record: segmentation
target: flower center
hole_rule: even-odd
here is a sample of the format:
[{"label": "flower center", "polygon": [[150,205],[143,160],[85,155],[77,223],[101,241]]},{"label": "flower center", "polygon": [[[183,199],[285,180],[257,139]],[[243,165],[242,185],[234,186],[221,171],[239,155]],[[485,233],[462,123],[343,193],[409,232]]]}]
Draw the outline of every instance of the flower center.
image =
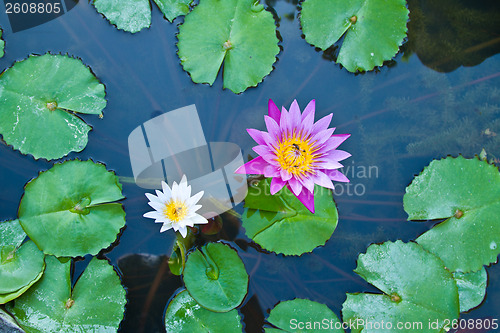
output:
[{"label": "flower center", "polygon": [[296,176],[300,177],[313,172],[314,164],[317,157],[315,153],[316,147],[311,143],[309,138],[302,138],[301,136],[294,133],[291,137],[286,137],[281,140],[276,148],[276,152],[277,160],[281,167],[283,169]]},{"label": "flower center", "polygon": [[164,211],[164,215],[170,220],[174,222],[178,222],[184,219],[186,216],[188,212],[188,208],[185,203],[181,201],[171,200],[165,206]]}]

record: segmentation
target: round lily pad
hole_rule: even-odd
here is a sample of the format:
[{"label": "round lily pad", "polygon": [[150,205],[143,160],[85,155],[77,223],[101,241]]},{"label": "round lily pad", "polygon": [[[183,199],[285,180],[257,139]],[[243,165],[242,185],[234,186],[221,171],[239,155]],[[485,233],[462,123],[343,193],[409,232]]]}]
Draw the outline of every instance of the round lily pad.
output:
[{"label": "round lily pad", "polygon": [[484,266],[481,270],[474,272],[465,273],[459,272],[454,272],[453,275],[457,283],[459,295],[460,307],[460,312],[465,312],[471,309],[476,307],[481,304],[486,294],[486,289],[488,277]]},{"label": "round lily pad", "polygon": [[248,290],[248,276],[244,265],[236,251],[227,245],[220,243],[209,243],[200,248],[190,253],[187,260],[183,274],[183,278],[186,288],[194,299],[202,306],[209,310],[217,312],[226,312],[235,308],[241,304]]},{"label": "round lily pad", "polygon": [[300,18],[303,31],[307,42],[324,50],[330,47],[345,35],[338,55],[337,62],[341,63],[347,70],[351,72],[372,70],[375,66],[381,66],[385,60],[389,60],[397,53],[405,38],[407,29],[406,25],[409,14],[405,0],[353,0],[349,1],[339,0],[305,0],[302,4],[302,8]]},{"label": "round lily pad", "polygon": [[281,302],[272,309],[267,320],[270,324],[274,325],[277,329],[270,327],[265,327],[265,333],[278,332],[345,332],[342,328],[342,323],[338,318],[326,305],[306,299],[296,299],[282,302]]},{"label": "round lily pad", "polygon": [[249,87],[256,86],[267,75],[271,72],[279,50],[275,24],[272,14],[264,9],[256,0],[229,0],[225,1],[213,0],[201,0],[199,4],[186,16],[183,24],[179,27],[178,42],[178,54],[184,69],[190,74],[193,81],[197,83],[206,83],[213,84],[223,62],[223,86],[236,93],[240,93]]},{"label": "round lily pad", "polygon": [[116,332],[123,317],[124,307],[126,302],[125,291],[121,284],[118,276],[111,265],[105,260],[92,259],[72,290],[71,285],[71,261],[61,262],[53,256],[46,256],[46,262],[47,266],[43,277],[29,290],[16,300],[14,304],[10,303],[6,307],[14,316],[22,328],[29,332],[58,332],[62,333],[87,332]]},{"label": "round lily pad", "polygon": [[[444,332],[445,320],[453,320],[458,318],[459,312],[458,290],[455,280],[439,258],[423,249],[420,244],[398,242],[386,242],[380,245],[375,244],[368,247],[366,254],[360,254],[355,272],[368,282],[383,292],[383,294],[372,294],[364,293],[348,294],[342,310],[344,322],[358,323],[351,327],[351,332],[388,332],[395,329],[399,332]],[[414,326],[397,328],[398,323],[419,323],[423,326]],[[428,322],[437,323],[437,325],[430,327]],[[385,326],[381,327],[382,322]]]},{"label": "round lily pad", "polygon": [[404,209],[409,214],[408,220],[422,220],[447,219],[418,237],[416,241],[429,251],[440,257],[451,271],[457,271],[468,272],[480,270],[482,266],[497,262],[497,257],[500,252],[500,224],[498,220],[500,213],[500,174],[498,168],[477,158],[467,159],[460,156],[456,158],[449,157],[445,159],[432,161],[412,182],[407,188],[404,198]]},{"label": "round lily pad", "polygon": [[35,159],[44,158],[48,160],[60,158],[73,151],[79,152],[85,148],[91,127],[73,113],[96,114],[102,116],[102,111],[106,105],[104,86],[80,60],[63,55],[46,54],[41,56],[31,56],[27,59],[16,63],[0,76],[0,133],[7,144],[25,154],[31,154]]},{"label": "round lily pad", "polygon": [[81,256],[88,254],[94,255],[114,242],[120,230],[125,224],[125,213],[120,203],[113,202],[124,198],[121,192],[121,185],[113,172],[108,172],[104,165],[88,161],[74,160],[55,165],[50,169],[41,173],[38,177],[27,184],[25,188],[25,193],[21,201],[19,211],[19,220],[27,235],[47,254],[72,257]]},{"label": "round lily pad", "polygon": [[311,213],[286,187],[272,196],[269,189],[270,182],[268,178],[255,184],[249,188],[245,201],[245,211],[242,218],[244,228],[247,236],[267,250],[288,255],[299,255],[311,251],[317,247],[323,245],[332,235],[338,223],[338,213],[330,190],[315,185],[314,193],[315,213]]},{"label": "round lily pad", "polygon": [[236,309],[223,313],[209,311],[198,304],[189,294],[186,289],[175,296],[169,304],[165,316],[165,325],[167,333],[190,333],[194,332],[199,333],[242,333],[241,317]]},{"label": "round lily pad", "polygon": [[35,282],[41,278],[45,267],[44,255],[31,240],[18,247],[11,245],[0,245],[0,305],[18,297],[32,286]]}]

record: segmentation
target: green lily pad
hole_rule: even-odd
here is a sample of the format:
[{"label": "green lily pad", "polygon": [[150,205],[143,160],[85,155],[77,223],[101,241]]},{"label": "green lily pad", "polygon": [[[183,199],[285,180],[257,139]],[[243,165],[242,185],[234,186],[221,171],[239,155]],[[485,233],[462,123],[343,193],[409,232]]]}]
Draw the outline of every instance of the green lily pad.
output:
[{"label": "green lily pad", "polygon": [[[420,244],[398,242],[386,242],[380,245],[375,244],[368,247],[366,254],[360,254],[355,272],[385,294],[372,294],[364,293],[348,294],[342,310],[344,322],[359,323],[352,327],[351,332],[389,332],[391,327],[399,332],[444,332],[445,320],[453,320],[459,317],[459,303],[457,286],[450,272],[445,268],[443,263],[439,258],[423,249]],[[397,328],[398,323],[422,323],[421,327],[416,326]],[[429,327],[429,322],[437,323],[436,327]],[[380,323],[386,323],[381,330]]]},{"label": "green lily pad", "polygon": [[27,184],[25,188],[25,193],[21,201],[19,211],[19,220],[27,235],[47,254],[72,257],[81,256],[88,254],[94,255],[114,242],[120,230],[125,224],[125,214],[121,204],[112,202],[123,199],[121,185],[113,172],[108,172],[104,165],[88,161],[74,160],[55,165],[50,169],[41,173],[38,177]]},{"label": "green lily pad", "polygon": [[20,246],[26,237],[26,235],[24,231],[19,223],[19,220],[16,220],[0,222],[0,246],[4,246],[11,245],[17,248]]},{"label": "green lily pad", "polygon": [[376,66],[381,66],[383,62],[395,56],[405,37],[407,29],[406,25],[409,15],[405,0],[354,0],[350,1],[338,0],[305,0],[302,4],[302,8],[300,17],[302,28],[307,42],[324,50],[330,47],[345,35],[338,55],[337,62],[342,64],[347,70],[351,72],[372,70]]},{"label": "green lily pad", "polygon": [[197,83],[206,83],[213,84],[224,60],[223,73],[223,86],[236,93],[240,93],[249,87],[256,86],[267,75],[271,72],[279,50],[275,24],[272,14],[264,9],[256,0],[229,0],[225,1],[213,0],[201,0],[199,4],[186,16],[183,24],[179,27],[178,42],[178,54],[184,69],[190,74],[193,81]]},{"label": "green lily pad", "polygon": [[461,156],[457,158],[449,157],[445,159],[432,161],[412,182],[407,188],[404,197],[404,208],[409,216],[409,220],[447,219],[420,236],[416,241],[429,251],[435,254],[443,260],[450,271],[470,272],[480,270],[482,266],[497,262],[497,257],[500,252],[500,224],[498,220],[500,213],[500,173],[496,167],[476,158],[466,159]]},{"label": "green lily pad", "polygon": [[3,304],[20,296],[41,278],[45,267],[44,255],[31,240],[18,247],[11,245],[0,245],[0,304]]},{"label": "green lily pad", "polygon": [[126,302],[125,291],[121,284],[118,276],[111,265],[105,260],[92,259],[85,270],[79,278],[73,289],[71,287],[71,261],[61,262],[53,256],[46,256],[47,267],[41,280],[34,286],[15,301],[14,306],[11,302],[7,306],[8,311],[13,314],[22,328],[29,332],[65,332],[69,333],[80,332],[116,332],[123,317],[124,307]]},{"label": "green lily pad", "polygon": [[[94,0],[93,4],[97,11],[103,15],[106,19],[118,29],[133,33],[135,33],[145,28],[149,28],[151,24],[151,6],[149,0]],[[189,6],[193,0],[153,0],[160,9],[166,18],[171,22],[178,16],[187,14],[191,8]]]},{"label": "green lily pad", "polygon": [[471,309],[476,307],[481,304],[486,294],[486,289],[488,277],[484,266],[481,270],[474,272],[466,273],[458,272],[454,272],[453,275],[457,283],[459,295],[460,307],[460,312],[465,312]]},{"label": "green lily pad", "polygon": [[267,321],[279,329],[265,327],[265,333],[278,332],[345,332],[342,328],[342,323],[338,318],[326,305],[306,299],[296,299],[282,302],[281,302],[272,309]]},{"label": "green lily pad", "polygon": [[244,228],[247,236],[267,250],[288,255],[299,255],[311,251],[317,247],[323,245],[331,237],[338,223],[338,213],[333,199],[331,190],[316,186],[314,191],[315,213],[311,213],[288,189],[284,188],[273,196],[269,194],[270,179],[265,179],[249,188],[245,201],[245,211],[242,218]]},{"label": "green lily pad", "polygon": [[223,313],[209,311],[198,304],[189,294],[186,290],[183,290],[172,299],[167,308],[165,316],[165,325],[167,333],[242,333],[241,317],[236,309]]},{"label": "green lily pad", "polygon": [[32,56],[15,64],[0,75],[0,133],[7,144],[25,154],[31,154],[35,159],[44,158],[48,160],[60,158],[73,151],[79,152],[85,148],[91,127],[72,112],[102,115],[102,111],[106,105],[104,86],[80,60],[63,55],[46,54],[41,56]]},{"label": "green lily pad", "polygon": [[226,312],[235,308],[241,304],[247,293],[248,287],[248,276],[244,265],[236,251],[227,245],[220,243],[208,243],[201,248],[201,251],[197,249],[189,254],[183,274],[183,278],[186,288],[190,294],[200,305],[209,310],[217,312]]}]

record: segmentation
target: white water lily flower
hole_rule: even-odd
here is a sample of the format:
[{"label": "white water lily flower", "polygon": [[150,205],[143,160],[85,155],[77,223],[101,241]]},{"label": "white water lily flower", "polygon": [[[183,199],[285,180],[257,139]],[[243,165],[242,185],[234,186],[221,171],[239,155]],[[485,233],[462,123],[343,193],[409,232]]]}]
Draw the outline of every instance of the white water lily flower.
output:
[{"label": "white water lily flower", "polygon": [[205,191],[201,191],[191,197],[191,186],[187,184],[187,179],[184,174],[179,184],[173,183],[172,189],[162,180],[162,186],[163,192],[156,189],[156,196],[149,193],[145,194],[150,201],[148,204],[156,210],[147,213],[142,216],[154,219],[156,223],[163,223],[160,232],[163,232],[172,228],[177,231],[185,238],[187,234],[187,226],[192,227],[196,224],[204,224],[209,222],[203,217],[195,212],[203,206],[196,204],[203,195]]}]

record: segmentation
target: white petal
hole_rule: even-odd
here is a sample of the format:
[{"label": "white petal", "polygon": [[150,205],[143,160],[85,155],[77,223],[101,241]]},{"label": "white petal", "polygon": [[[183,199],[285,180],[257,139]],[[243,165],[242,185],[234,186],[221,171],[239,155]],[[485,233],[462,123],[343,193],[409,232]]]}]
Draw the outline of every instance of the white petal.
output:
[{"label": "white petal", "polygon": [[185,174],[184,174],[181,179],[180,183],[182,184],[183,183],[187,183],[187,178]]},{"label": "white petal", "polygon": [[162,219],[165,217],[162,214],[157,211],[151,211],[144,214],[143,217],[155,219]]},{"label": "white petal", "polygon": [[172,199],[175,200],[179,200],[179,185],[175,182],[173,182],[172,189],[171,194],[172,192]]},{"label": "white petal", "polygon": [[168,202],[170,197],[168,197],[162,192],[158,190],[156,190],[156,193],[160,201],[164,203]]},{"label": "white petal", "polygon": [[198,214],[194,214],[194,216],[190,218],[190,222],[191,221],[195,224],[205,224],[209,221],[202,216]]},{"label": "white petal", "polygon": [[185,238],[187,234],[187,229],[184,225],[183,227],[180,227],[178,231],[179,231],[183,238]]},{"label": "white petal", "polygon": [[203,206],[201,205],[194,205],[190,207],[190,212],[194,213]]},{"label": "white petal", "polygon": [[150,193],[145,193],[145,194],[149,201],[156,202],[162,202],[160,198]]},{"label": "white petal", "polygon": [[164,210],[165,206],[165,204],[163,203],[151,201],[147,203],[154,209],[160,212],[162,212]]},{"label": "white petal", "polygon": [[160,230],[160,232],[163,232],[168,230],[172,228],[172,225],[165,223],[164,223]]},{"label": "white petal", "polygon": [[190,198],[187,201],[188,206],[192,206],[196,204],[201,198],[204,194],[204,191],[200,191]]},{"label": "white petal", "polygon": [[162,188],[164,195],[168,198],[172,197],[171,196],[171,190],[167,183],[164,181],[162,181]]}]

